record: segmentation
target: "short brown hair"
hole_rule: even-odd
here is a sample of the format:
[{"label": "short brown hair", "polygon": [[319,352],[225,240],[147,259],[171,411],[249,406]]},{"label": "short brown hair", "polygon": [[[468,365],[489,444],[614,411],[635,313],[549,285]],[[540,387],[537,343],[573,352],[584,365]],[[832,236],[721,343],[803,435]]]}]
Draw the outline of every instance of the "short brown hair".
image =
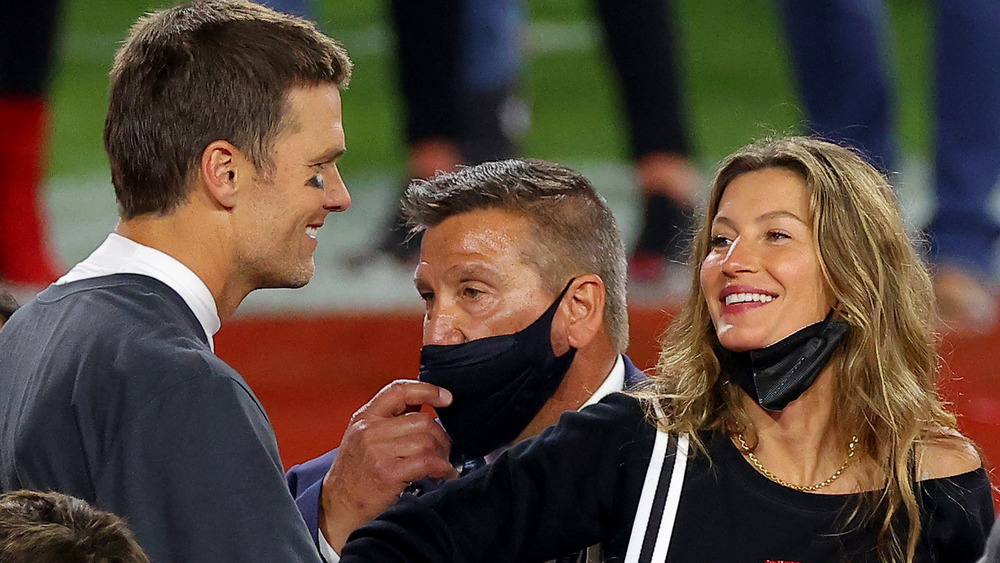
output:
[{"label": "short brown hair", "polygon": [[62,493],[21,490],[0,495],[0,560],[4,563],[149,563],[149,558],[139,545],[123,519],[111,513],[96,509],[84,501]]},{"label": "short brown hair", "polygon": [[2,327],[10,317],[18,308],[18,302],[2,287],[0,287],[0,327]]},{"label": "short brown hair", "polygon": [[435,226],[452,216],[484,209],[497,209],[523,216],[531,222],[534,246],[528,255],[551,294],[556,295],[572,277],[588,273],[596,273],[605,284],[606,296],[604,323],[613,344],[620,353],[627,349],[629,336],[626,290],[626,255],[620,232],[613,215],[604,199],[584,176],[562,165],[536,159],[512,159],[462,168],[454,172],[439,174],[430,180],[419,180],[410,184],[401,203],[403,216],[415,233]]},{"label": "short brown hair", "polygon": [[346,88],[353,66],[343,46],[318,31],[313,23],[243,0],[196,0],[147,15],[136,22],[116,56],[111,73],[110,102],[103,135],[121,216],[124,220],[148,213],[167,214],[187,199],[191,173],[197,166],[207,144],[225,139],[245,153],[253,164],[267,173],[271,168],[270,153],[277,133],[281,130],[286,95],[292,86],[332,83]]}]

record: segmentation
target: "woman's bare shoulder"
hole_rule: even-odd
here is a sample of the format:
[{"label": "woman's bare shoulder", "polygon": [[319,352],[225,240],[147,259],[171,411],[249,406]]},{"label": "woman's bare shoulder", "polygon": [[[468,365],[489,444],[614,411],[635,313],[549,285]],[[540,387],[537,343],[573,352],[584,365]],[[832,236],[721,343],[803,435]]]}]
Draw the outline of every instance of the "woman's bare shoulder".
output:
[{"label": "woman's bare shoulder", "polygon": [[917,481],[932,479],[946,478],[976,470],[982,466],[982,460],[975,444],[956,430],[947,428],[937,430],[917,446]]}]

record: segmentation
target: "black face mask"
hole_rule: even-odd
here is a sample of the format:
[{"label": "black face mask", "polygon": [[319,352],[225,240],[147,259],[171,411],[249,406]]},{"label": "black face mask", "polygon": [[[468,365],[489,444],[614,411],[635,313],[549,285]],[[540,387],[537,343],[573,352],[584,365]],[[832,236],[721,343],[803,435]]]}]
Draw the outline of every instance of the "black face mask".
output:
[{"label": "black face mask", "polygon": [[764,408],[779,412],[809,388],[826,365],[848,332],[848,324],[841,320],[832,320],[832,312],[824,321],[808,326],[774,344],[761,349],[738,353],[729,351],[720,345],[715,347],[716,354],[724,371]]},{"label": "black face mask", "polygon": [[443,426],[453,441],[453,450],[467,459],[478,458],[513,441],[539,412],[561,383],[576,353],[574,348],[556,358],[551,343],[551,326],[558,306],[569,287],[568,283],[555,301],[536,321],[518,333],[484,338],[456,345],[426,345],[421,350],[420,380],[443,387],[452,393],[453,401],[450,406],[436,409]]}]

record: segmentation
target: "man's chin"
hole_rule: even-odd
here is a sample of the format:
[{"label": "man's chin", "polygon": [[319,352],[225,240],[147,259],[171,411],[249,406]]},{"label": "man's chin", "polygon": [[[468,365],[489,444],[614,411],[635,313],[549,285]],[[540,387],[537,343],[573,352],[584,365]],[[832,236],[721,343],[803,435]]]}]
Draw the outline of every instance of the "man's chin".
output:
[{"label": "man's chin", "polygon": [[258,289],[295,289],[302,288],[310,282],[314,274],[314,270],[304,270],[297,275],[280,278],[273,278],[269,280],[264,280],[264,282],[258,285]]},{"label": "man's chin", "polygon": [[288,283],[283,287],[291,289],[297,289],[306,286],[311,280],[315,273],[313,269],[308,270],[303,272],[298,276],[293,279],[288,280]]}]

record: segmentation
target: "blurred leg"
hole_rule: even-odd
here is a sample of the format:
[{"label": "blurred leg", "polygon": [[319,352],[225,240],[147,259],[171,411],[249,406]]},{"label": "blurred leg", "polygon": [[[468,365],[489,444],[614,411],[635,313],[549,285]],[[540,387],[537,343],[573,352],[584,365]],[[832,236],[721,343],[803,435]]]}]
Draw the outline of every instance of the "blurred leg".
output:
[{"label": "blurred leg", "polygon": [[465,161],[470,164],[513,157],[517,151],[515,139],[527,131],[527,108],[517,95],[519,70],[521,64],[520,33],[524,18],[521,0],[466,0],[462,18],[459,94],[459,104],[462,123],[460,144]]},{"label": "blurred leg", "polygon": [[38,192],[44,176],[43,169],[47,130],[47,111],[46,92],[51,71],[54,41],[59,3],[53,0],[39,0],[30,2],[14,2],[5,7],[4,16],[0,20],[0,130],[4,131],[0,138],[0,276],[11,283],[34,287],[46,285],[59,276],[50,256]]},{"label": "blurred leg", "polygon": [[991,274],[1000,227],[991,211],[990,196],[1000,177],[1000,3],[995,0],[938,0],[934,2],[935,17],[935,51],[936,133],[935,160],[937,208],[928,229],[933,251],[932,259],[942,267],[936,282],[942,313],[956,323],[986,328],[995,321],[995,307],[992,297],[980,284]]},{"label": "blurred leg", "polygon": [[893,167],[895,155],[891,124],[894,95],[888,75],[888,63],[883,47],[887,29],[887,15],[884,1],[877,0],[780,0],[780,6],[802,98],[812,131],[828,139],[845,142],[862,150],[876,166],[888,171]]},{"label": "blurred leg", "polygon": [[390,10],[397,39],[397,69],[404,103],[406,138],[408,147],[429,139],[455,140],[460,131],[456,108],[456,93],[459,82],[458,55],[462,0],[391,0]]},{"label": "blurred leg", "polygon": [[[389,6],[397,42],[397,74],[402,94],[409,174],[416,178],[428,178],[440,170],[450,170],[461,161],[458,142],[461,129],[457,93],[459,82],[459,51],[463,0],[391,0]],[[394,205],[378,245],[378,250],[403,262],[411,261],[419,252],[419,238],[407,240],[408,230],[402,225],[398,207]]]},{"label": "blurred leg", "polygon": [[958,262],[986,273],[992,267],[992,252],[1000,231],[989,205],[989,198],[1000,177],[1000,3],[995,0],[937,0],[936,5],[936,75],[935,79],[937,128],[935,155],[937,209],[929,230],[935,246],[935,259],[939,262]]},{"label": "blurred leg", "polygon": [[673,28],[672,7],[668,0],[632,0],[625,2],[614,0],[596,0],[596,5],[614,67],[622,86],[633,157],[636,161],[651,153],[670,153],[687,156],[689,152],[689,143],[681,114],[681,97],[676,58],[675,33]]},{"label": "blurred leg", "polygon": [[[653,298],[671,299],[674,288],[670,288],[669,262],[685,262],[695,193],[700,182],[696,169],[689,159],[690,145],[683,117],[672,8],[669,0],[596,0],[595,5],[603,27],[610,56],[621,85],[630,138],[632,156],[636,164],[637,179],[642,192],[642,222],[639,235],[629,265],[629,279],[642,285],[655,285]],[[632,293],[644,300],[645,289],[635,286]]]}]

